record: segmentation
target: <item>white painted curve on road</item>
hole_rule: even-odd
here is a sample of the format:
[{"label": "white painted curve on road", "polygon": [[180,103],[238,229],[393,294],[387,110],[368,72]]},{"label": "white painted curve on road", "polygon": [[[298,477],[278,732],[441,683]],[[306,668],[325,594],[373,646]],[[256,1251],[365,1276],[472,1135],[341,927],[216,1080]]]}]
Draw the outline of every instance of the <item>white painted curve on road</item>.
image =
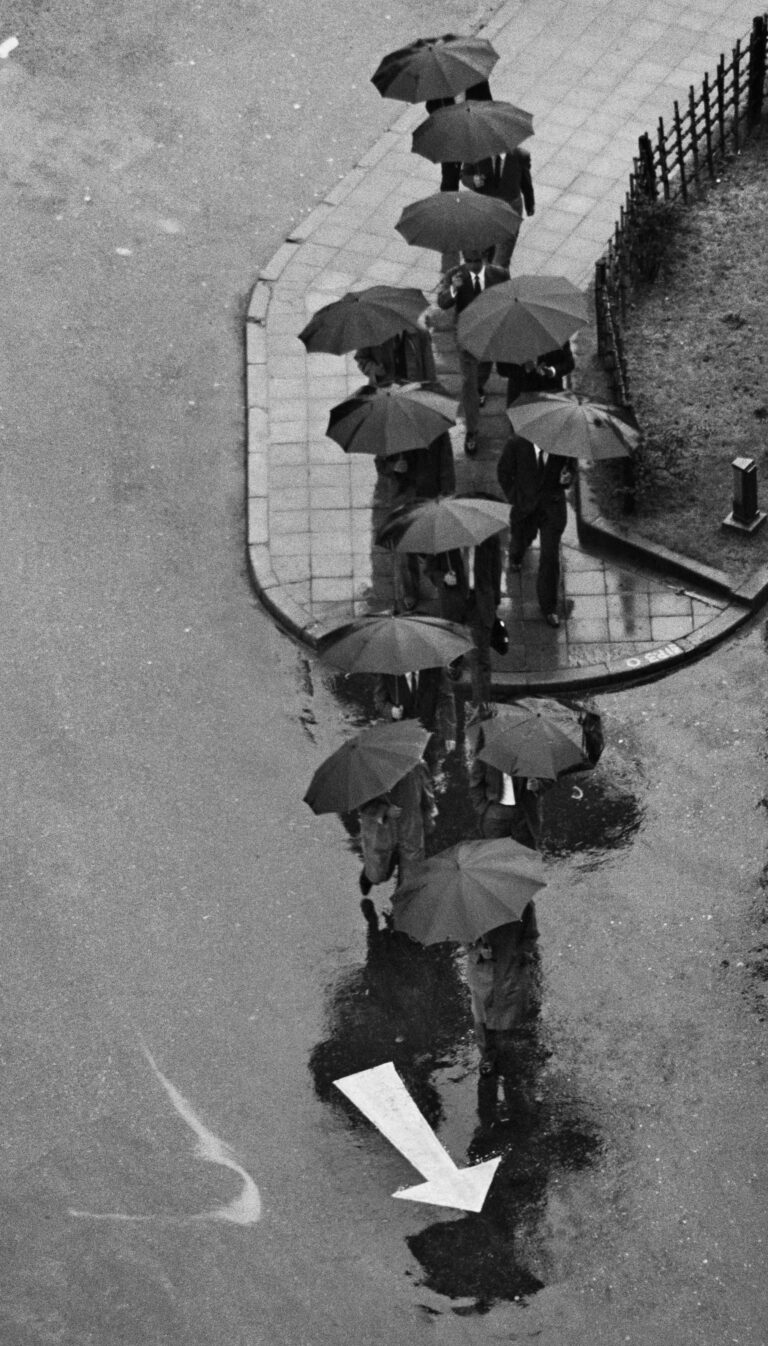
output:
[{"label": "white painted curve on road", "polygon": [[208,1129],[199,1119],[189,1103],[173,1084],[160,1070],[147,1046],[142,1042],[142,1051],[178,1113],[198,1138],[196,1153],[200,1159],[231,1169],[241,1177],[243,1184],[240,1194],[229,1203],[207,1211],[188,1216],[135,1215],[118,1212],[102,1213],[70,1209],[69,1213],[74,1217],[101,1220],[137,1221],[170,1221],[174,1223],[192,1221],[223,1221],[243,1226],[255,1224],[261,1218],[262,1206],[259,1190],[253,1179],[240,1164],[229,1146]]}]

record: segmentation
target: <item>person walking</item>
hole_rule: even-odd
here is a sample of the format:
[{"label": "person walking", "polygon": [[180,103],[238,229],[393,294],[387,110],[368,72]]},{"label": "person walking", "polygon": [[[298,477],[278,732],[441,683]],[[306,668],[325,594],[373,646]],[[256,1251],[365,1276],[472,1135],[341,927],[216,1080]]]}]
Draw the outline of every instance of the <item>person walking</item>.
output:
[{"label": "person walking", "polygon": [[565,493],[573,481],[577,465],[574,459],[544,452],[535,444],[513,431],[503,450],[497,466],[497,478],[511,507],[510,517],[509,569],[513,572],[520,570],[525,553],[538,534],[540,542],[540,553],[537,580],[537,597],[544,620],[553,628],[561,626],[557,608],[560,574],[560,540],[567,524],[567,505]]},{"label": "person walking", "polygon": [[528,361],[523,364],[517,364],[502,362],[497,365],[498,373],[507,378],[507,406],[512,405],[517,398],[523,394],[540,392],[549,393],[561,392],[565,389],[567,376],[574,370],[575,362],[570,342],[566,342],[563,346],[548,352],[534,361]]},{"label": "person walking", "polygon": [[542,826],[542,796],[547,783],[535,778],[509,775],[478,757],[484,743],[482,727],[478,732],[469,778],[469,794],[478,819],[478,829],[481,837],[487,839],[508,837],[531,849],[538,849]]},{"label": "person walking", "polygon": [[[391,483],[392,493],[386,523],[396,514],[404,511],[417,501],[455,494],[456,486],[455,464],[450,436],[446,431],[426,447],[406,451],[400,455],[375,459],[380,476]],[[416,609],[420,594],[422,561],[419,554],[398,552],[396,563],[396,604],[408,613]]]},{"label": "person walking", "polygon": [[384,387],[396,382],[437,384],[437,376],[431,338],[428,327],[420,319],[419,330],[404,330],[379,344],[361,348],[355,352],[355,362],[373,387]]},{"label": "person walking", "polygon": [[478,1092],[478,1110],[482,1120],[493,1121],[497,1118],[499,1076],[502,1080],[504,1102],[511,1117],[529,1116],[531,1108],[520,1081],[520,1034],[530,1016],[533,996],[533,968],[538,930],[534,903],[529,901],[519,921],[508,922],[489,931],[467,948],[466,971],[476,1038],[480,1053]]},{"label": "person walking", "polygon": [[[498,266],[486,265],[480,252],[464,252],[464,264],[447,274],[437,294],[437,305],[444,310],[454,307],[458,316],[477,297],[490,287],[508,280],[508,274]],[[492,369],[492,362],[480,361],[468,351],[459,347],[459,357],[462,380],[462,399],[465,421],[465,454],[475,456],[477,449],[480,411],[485,402],[485,388]]]},{"label": "person walking", "polygon": [[[402,883],[414,865],[425,858],[425,835],[434,829],[437,810],[431,774],[423,758],[385,794],[369,801],[358,809],[363,867],[359,880],[360,889],[366,899],[374,885],[386,882],[397,869],[397,882]],[[369,921],[370,901],[362,910]]]},{"label": "person walking", "polygon": [[505,201],[520,218],[516,231],[486,251],[485,258],[508,273],[524,212],[529,218],[535,214],[535,198],[531,170],[531,157],[528,151],[519,147],[500,156],[486,159],[474,164],[462,164],[461,181],[472,190]]},{"label": "person walking", "polygon": [[[442,107],[463,103],[467,101],[492,101],[492,96],[488,80],[482,80],[456,95],[427,100],[425,104],[426,111],[430,115]],[[450,161],[441,164],[441,176],[440,191],[445,192],[457,192],[460,187],[462,166],[460,162]],[[447,34],[446,39],[455,35]]]},{"label": "person walking", "polygon": [[452,679],[447,669],[440,667],[399,674],[380,674],[375,677],[373,692],[374,706],[378,715],[389,720],[418,719],[425,729],[441,738],[447,744],[446,751],[452,751],[456,744],[457,730],[456,705]]}]

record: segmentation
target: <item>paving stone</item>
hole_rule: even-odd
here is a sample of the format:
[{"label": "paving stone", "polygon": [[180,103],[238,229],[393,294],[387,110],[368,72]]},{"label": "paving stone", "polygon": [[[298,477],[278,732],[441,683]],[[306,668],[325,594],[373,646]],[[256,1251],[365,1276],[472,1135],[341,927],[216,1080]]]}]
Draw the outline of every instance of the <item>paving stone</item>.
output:
[{"label": "paving stone", "polygon": [[275,538],[289,534],[300,534],[309,532],[311,514],[308,502],[304,508],[294,508],[280,509],[270,498],[269,523],[271,536]]},{"label": "paving stone", "polygon": [[269,541],[269,535],[267,501],[265,497],[248,497],[248,544],[268,545]]},{"label": "paving stone", "polygon": [[262,451],[248,454],[247,468],[248,472],[248,496],[267,496],[269,492],[269,483],[267,454],[266,448]]},{"label": "paving stone", "polygon": [[652,612],[651,619],[651,635],[653,640],[663,643],[670,640],[674,640],[682,637],[692,630],[692,621],[683,615],[675,616],[665,616],[655,617]]},{"label": "paving stone", "polygon": [[307,464],[307,446],[305,442],[298,441],[294,443],[271,443],[269,456],[270,472],[273,465],[278,466],[293,464]]},{"label": "paving stone", "polygon": [[305,557],[308,574],[309,560],[311,548],[311,536],[308,531],[304,533],[291,532],[270,537],[270,550],[275,558],[288,555]]},{"label": "paving stone", "polygon": [[[302,526],[298,531],[305,531],[308,526],[308,518],[310,506],[310,495],[308,485],[292,485],[287,487],[279,488],[272,484],[273,473],[270,472],[270,487],[269,494],[270,516],[270,527],[273,528],[275,516],[287,512],[294,514],[299,514]],[[282,530],[286,532],[291,525],[287,520]]]}]

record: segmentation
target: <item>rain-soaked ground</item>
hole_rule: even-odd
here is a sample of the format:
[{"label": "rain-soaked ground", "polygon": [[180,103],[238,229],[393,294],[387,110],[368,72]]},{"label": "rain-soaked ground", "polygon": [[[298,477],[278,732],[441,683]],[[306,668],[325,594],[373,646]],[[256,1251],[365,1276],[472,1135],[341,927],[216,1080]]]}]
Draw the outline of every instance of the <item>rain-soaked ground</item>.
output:
[{"label": "rain-soaked ground", "polygon": [[[562,1073],[551,1068],[552,1048],[540,1012],[547,990],[537,958],[536,991],[528,1024],[520,1035],[517,1077],[534,1110],[521,1115],[501,1107],[493,1117],[478,1090],[477,1055],[460,948],[446,944],[426,948],[389,929],[383,919],[378,933],[369,933],[366,963],[346,971],[327,989],[327,1036],[313,1050],[309,1064],[318,1097],[346,1114],[349,1127],[363,1133],[371,1127],[333,1086],[336,1079],[392,1060],[416,1103],[450,1153],[473,1163],[498,1155],[503,1156],[481,1213],[449,1217],[447,1211],[432,1217],[418,1233],[407,1236],[407,1246],[423,1270],[422,1285],[450,1298],[458,1315],[485,1313],[498,1301],[523,1301],[543,1288],[542,1261],[536,1254],[539,1227],[551,1193],[565,1176],[594,1164],[603,1146],[601,1119],[588,1098],[578,1096]],[[595,769],[567,777],[546,792],[541,848],[546,861],[568,856],[578,869],[586,873],[612,851],[627,845],[642,829],[646,784],[634,745],[625,733]],[[472,735],[465,727],[465,702],[458,696],[458,746],[446,755],[430,743],[439,811],[436,829],[427,839],[428,855],[479,833],[468,790]],[[346,718],[355,726],[367,723],[374,714],[364,685],[349,678],[334,685]],[[354,817],[344,819],[349,847],[359,853]],[[389,887],[372,890],[380,911],[386,910]]]}]

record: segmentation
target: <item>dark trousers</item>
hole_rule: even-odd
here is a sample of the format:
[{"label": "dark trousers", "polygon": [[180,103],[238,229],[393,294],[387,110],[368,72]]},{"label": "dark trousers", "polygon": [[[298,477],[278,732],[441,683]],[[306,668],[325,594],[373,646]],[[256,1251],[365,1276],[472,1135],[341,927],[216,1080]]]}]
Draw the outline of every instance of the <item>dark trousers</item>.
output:
[{"label": "dark trousers", "polygon": [[459,348],[459,360],[462,379],[462,401],[465,419],[466,433],[476,434],[479,426],[480,412],[480,397],[484,390],[492,369],[492,363],[481,361],[467,351]]},{"label": "dark trousers", "polygon": [[542,613],[556,612],[560,577],[560,540],[567,524],[567,506],[564,493],[560,493],[541,504],[534,512],[522,515],[514,505],[510,513],[510,534],[509,557],[511,562],[519,563],[538,533],[540,542],[539,568],[537,578],[537,597]]},{"label": "dark trousers", "polygon": [[518,806],[506,805],[493,801],[488,803],[480,819],[479,830],[483,838],[492,839],[509,837],[530,848],[535,849],[536,840],[523,809]]}]

